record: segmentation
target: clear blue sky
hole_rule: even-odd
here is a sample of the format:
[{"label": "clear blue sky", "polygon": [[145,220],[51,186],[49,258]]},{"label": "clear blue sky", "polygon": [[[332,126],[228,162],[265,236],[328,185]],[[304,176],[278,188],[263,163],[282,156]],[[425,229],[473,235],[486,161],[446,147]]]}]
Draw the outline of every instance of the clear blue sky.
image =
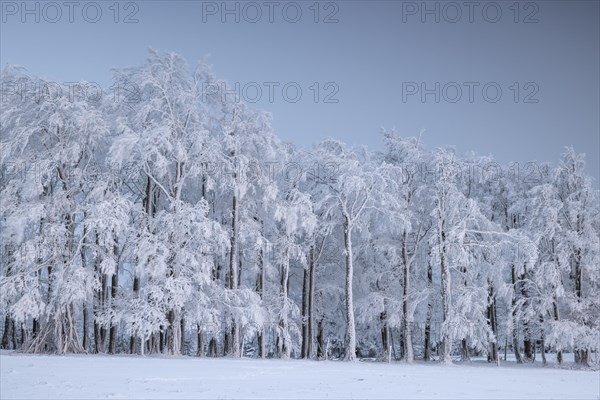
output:
[{"label": "clear blue sky", "polygon": [[[502,162],[557,161],[564,145],[573,145],[577,151],[587,153],[589,173],[598,181],[600,166],[600,41],[598,1],[553,1],[521,2],[516,9],[513,1],[477,2],[471,8],[462,2],[423,2],[382,1],[294,2],[236,2],[168,1],[106,2],[76,2],[72,9],[58,1],[59,10],[45,2],[25,2],[2,1],[0,64],[20,64],[32,73],[57,82],[84,80],[110,86],[111,69],[142,64],[149,48],[181,53],[192,67],[199,58],[207,57],[217,76],[247,88],[246,97],[256,98],[255,83],[264,90],[256,106],[273,112],[276,132],[283,138],[305,147],[329,135],[352,144],[366,144],[373,149],[381,148],[380,127],[395,128],[403,135],[417,135],[424,129],[423,140],[429,148],[453,143],[461,153],[472,150],[484,155],[493,154]],[[275,82],[273,101],[269,101],[268,82]],[[302,99],[292,104],[297,86],[302,89]],[[433,92],[421,99],[422,83]],[[436,81],[439,85],[439,103],[435,103]],[[498,87],[503,97],[493,103]],[[282,91],[287,83],[287,98]]]}]

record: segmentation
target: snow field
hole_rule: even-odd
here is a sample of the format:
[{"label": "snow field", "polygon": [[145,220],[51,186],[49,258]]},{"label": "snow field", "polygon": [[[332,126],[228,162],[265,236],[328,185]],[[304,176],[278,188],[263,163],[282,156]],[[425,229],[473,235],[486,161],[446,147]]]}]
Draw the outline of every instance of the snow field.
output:
[{"label": "snow field", "polygon": [[0,355],[1,376],[0,397],[4,399],[147,398],[246,398],[250,399],[315,398],[345,399],[358,398],[379,398],[530,399],[600,399],[600,372],[560,369],[554,367],[520,366],[510,363],[498,367],[479,362],[448,366],[418,363],[411,365],[395,363],[312,361],[294,360],[217,359],[184,357],[179,358],[125,356],[35,356],[5,352]]}]

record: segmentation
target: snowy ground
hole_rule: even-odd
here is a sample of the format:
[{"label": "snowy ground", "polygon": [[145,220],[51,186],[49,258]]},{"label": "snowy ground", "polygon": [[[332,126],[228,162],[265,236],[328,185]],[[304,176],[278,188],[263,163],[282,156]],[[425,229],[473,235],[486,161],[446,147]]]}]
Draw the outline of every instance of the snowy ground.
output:
[{"label": "snowy ground", "polygon": [[327,362],[233,359],[164,358],[119,356],[35,356],[4,352],[0,354],[0,399],[23,398],[233,398],[461,398],[491,398],[548,399],[553,398],[600,399],[600,372],[559,369],[554,367],[518,366],[511,363],[499,367],[477,362],[446,367],[419,363],[412,365],[363,362],[349,363],[331,361]]}]

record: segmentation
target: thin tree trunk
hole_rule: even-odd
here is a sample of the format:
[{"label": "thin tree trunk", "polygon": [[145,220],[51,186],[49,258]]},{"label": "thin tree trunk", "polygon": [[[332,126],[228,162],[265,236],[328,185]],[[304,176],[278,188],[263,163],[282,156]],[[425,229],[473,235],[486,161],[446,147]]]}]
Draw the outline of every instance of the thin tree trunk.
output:
[{"label": "thin tree trunk", "polygon": [[[433,288],[433,273],[431,261],[428,261],[428,266],[427,273],[429,295],[428,298],[427,311],[425,324],[424,339],[424,355],[423,357],[424,361],[431,361],[431,322],[433,314],[433,300],[431,295]],[[428,256],[428,260],[431,258]]]},{"label": "thin tree trunk", "polygon": [[[529,326],[529,322],[526,318],[523,321],[523,326],[524,338],[523,342],[524,348],[524,361],[529,362],[533,362],[535,359],[535,348]],[[524,265],[524,272],[521,276],[519,285],[521,290],[521,294],[525,300],[525,305],[523,306],[527,309],[530,302],[528,290],[526,284],[527,271]]]},{"label": "thin tree trunk", "polygon": [[326,353],[324,333],[323,326],[323,317],[321,317],[317,322],[317,358],[320,360],[325,360],[327,357]]},{"label": "thin tree trunk", "polygon": [[[84,351],[87,352],[89,348],[89,322],[88,297],[87,295],[83,302],[83,308],[82,312],[83,322],[83,341],[82,346]],[[87,264],[85,254],[87,232],[87,228],[85,223],[83,227],[82,237],[82,241],[83,245],[80,252],[82,264],[82,266],[85,270],[87,268]],[[85,212],[84,214],[84,220],[85,218]]]},{"label": "thin tree trunk", "polygon": [[209,342],[209,356],[212,357],[217,357],[218,355],[217,342],[215,337],[211,337],[210,341]]},{"label": "thin tree trunk", "polygon": [[494,336],[489,345],[487,358],[488,362],[498,362],[498,334],[497,323],[496,302],[496,298],[494,290],[492,283],[488,281],[488,305],[487,312],[488,322]]},{"label": "thin tree trunk", "polygon": [[[263,249],[262,250],[262,246],[259,251],[258,263],[259,271],[257,278],[256,285],[256,290],[262,300],[264,300],[264,293],[266,274]],[[264,359],[266,356],[265,352],[264,333],[264,327],[260,327],[257,334],[258,356]]]},{"label": "thin tree trunk", "polygon": [[200,324],[197,324],[197,351],[196,355],[201,358],[204,354],[204,344],[202,330]]},{"label": "thin tree trunk", "polygon": [[[96,293],[95,297],[94,318],[94,337],[95,349],[96,353],[100,353],[104,352],[104,348],[106,333],[106,329],[97,322],[98,314],[101,309],[105,307],[107,288],[107,276],[102,273],[101,278],[101,282],[100,289]],[[95,267],[98,274],[100,274],[98,262],[96,259],[96,263]],[[96,238],[96,242],[98,245],[98,238]]]},{"label": "thin tree trunk", "polygon": [[547,363],[545,347],[545,333],[543,328],[544,324],[544,320],[543,316],[540,316],[540,324],[542,327],[541,331],[540,344],[540,348],[543,364],[544,365],[548,364]]},{"label": "thin tree trunk", "polygon": [[[134,276],[133,283],[133,292],[134,298],[138,298],[139,296],[140,284],[140,280],[138,275],[136,271]],[[137,353],[137,339],[135,335],[131,335],[130,338],[130,343],[129,348],[130,354],[134,354]],[[141,347],[143,348],[144,344],[142,343]]]},{"label": "thin tree trunk", "polygon": [[85,352],[87,352],[89,348],[89,313],[88,309],[87,304],[84,304],[83,309],[83,348]]},{"label": "thin tree trunk", "polygon": [[242,257],[238,254],[238,271],[237,278],[238,276],[237,283],[237,288],[241,288],[242,282],[243,281],[242,276],[243,278],[242,271],[243,271],[242,266],[242,261],[243,257]]},{"label": "thin tree trunk", "polygon": [[12,329],[12,343],[13,349],[17,349],[18,347],[18,341],[16,331],[16,324],[13,320]]},{"label": "thin tree trunk", "polygon": [[518,323],[516,305],[517,288],[516,287],[516,276],[515,267],[513,264],[511,267],[511,275],[513,290],[514,293],[512,297],[512,316],[513,320],[512,333],[512,341],[513,351],[515,356],[516,362],[520,364],[523,363],[523,360],[520,353],[518,337]]},{"label": "thin tree trunk", "polygon": [[184,311],[182,309],[182,316],[180,319],[180,344],[179,353],[181,354],[185,354],[185,339],[186,341],[185,334],[185,319],[183,316]]},{"label": "thin tree trunk", "polygon": [[221,355],[226,356],[230,351],[230,342],[231,342],[230,338],[230,334],[231,334],[230,330],[226,327],[224,330],[223,341],[223,354]]},{"label": "thin tree trunk", "polygon": [[382,348],[382,361],[387,361],[390,356],[389,351],[390,347],[389,334],[389,330],[387,320],[387,313],[384,308],[384,311],[380,315],[381,328]]},{"label": "thin tree trunk", "polygon": [[[556,295],[554,295],[553,306],[554,321],[559,321],[560,317],[558,307]],[[563,359],[562,349],[558,349],[556,359],[556,361],[558,365],[562,365]]]},{"label": "thin tree trunk", "polygon": [[[583,269],[581,261],[581,251],[577,249],[574,258],[574,270],[575,292],[578,304],[582,301],[583,294],[582,291],[583,273]],[[580,349],[575,352],[575,363],[585,366],[592,366],[591,354],[591,350],[589,349]],[[579,233],[583,234],[580,228],[583,224],[582,218],[578,217],[577,221],[579,226],[577,228]]]},{"label": "thin tree trunk", "polygon": [[277,340],[278,344],[278,357],[286,359],[290,358],[291,350],[291,345],[289,333],[288,320],[289,309],[288,308],[288,292],[289,270],[289,256],[287,247],[287,243],[286,246],[285,253],[283,257],[283,262],[281,268],[281,285],[280,289],[281,291],[282,307],[279,322],[279,327],[280,333]]},{"label": "thin tree trunk", "polygon": [[[470,361],[470,358],[468,344],[468,338],[466,335],[461,341],[461,361]],[[468,284],[465,277],[467,272],[466,266],[462,266],[460,270],[463,275],[463,284],[466,288]]]},{"label": "thin tree trunk", "polygon": [[310,359],[313,357],[313,337],[314,303],[315,281],[316,262],[315,255],[314,247],[311,247],[310,251],[309,272],[309,287],[308,300],[307,343],[307,358]]},{"label": "thin tree trunk", "polygon": [[446,247],[445,244],[446,239],[445,236],[444,225],[442,221],[440,236],[441,236],[442,250],[440,255],[441,277],[442,314],[444,327],[443,328],[440,361],[444,363],[452,363],[451,354],[452,338],[449,329],[446,325],[448,323],[451,301],[451,280],[449,267],[445,258]]},{"label": "thin tree trunk", "polygon": [[37,335],[40,330],[40,323],[38,319],[33,319],[32,324],[32,339],[34,339]]},{"label": "thin tree trunk", "polygon": [[21,347],[27,342],[27,338],[28,334],[26,328],[25,323],[21,323],[20,326],[20,341],[18,344],[19,349]]},{"label": "thin tree trunk", "polygon": [[345,300],[346,327],[345,342],[345,346],[346,352],[344,358],[345,360],[352,361],[356,360],[356,336],[354,312],[353,301],[353,271],[352,235],[352,227],[348,216],[345,216],[344,225],[344,241],[346,257]]},{"label": "thin tree trunk", "polygon": [[1,345],[3,350],[4,349],[11,349],[11,344],[13,341],[11,337],[11,335],[13,331],[12,327],[14,323],[14,322],[11,317],[7,315],[5,318],[4,325],[2,341]]},{"label": "thin tree trunk", "polygon": [[166,336],[166,345],[167,353],[171,355],[175,355],[179,354],[179,341],[180,335],[178,327],[179,325],[178,316],[175,310],[172,309],[168,311],[167,316],[168,326]]},{"label": "thin tree trunk", "polygon": [[464,361],[468,361],[470,360],[468,348],[468,342],[466,338],[465,338],[461,340],[461,360]]},{"label": "thin tree trunk", "polygon": [[[111,320],[111,323],[109,337],[109,354],[116,354],[117,340],[117,324]],[[118,261],[117,261],[114,274],[112,275],[111,282],[111,307],[115,307],[115,305],[118,289]],[[116,259],[118,260],[118,250],[119,252],[117,241],[115,240],[113,251]]]},{"label": "thin tree trunk", "polygon": [[[237,247],[238,225],[237,227],[238,215],[238,202],[236,193],[234,193],[232,200],[232,212],[231,231],[230,244],[229,281],[229,288],[234,289],[238,288],[238,278]],[[239,333],[236,324],[235,318],[232,318],[231,325],[232,323],[231,334],[231,355],[235,357],[240,357],[239,340]],[[225,336],[226,342],[230,341]],[[225,352],[229,351],[226,347]]]},{"label": "thin tree trunk", "polygon": [[406,230],[404,231],[402,241],[402,251],[403,273],[403,300],[402,304],[403,310],[403,319],[402,324],[403,330],[402,334],[403,342],[404,356],[403,358],[405,362],[412,363],[414,359],[413,345],[412,340],[412,318],[409,300],[410,286],[410,266],[408,258],[407,239],[408,239]]},{"label": "thin tree trunk", "polygon": [[[161,326],[158,335],[159,353],[164,353],[167,347],[167,334],[164,326]],[[168,327],[167,330],[169,329]]]},{"label": "thin tree trunk", "polygon": [[307,358],[308,336],[308,288],[309,282],[308,273],[308,268],[305,268],[303,272],[302,302],[302,335],[301,354],[301,358],[303,359]]},{"label": "thin tree trunk", "polygon": [[231,339],[232,337],[231,348],[232,356],[237,357],[241,357],[239,338],[239,334],[238,325],[233,320],[231,331]]}]

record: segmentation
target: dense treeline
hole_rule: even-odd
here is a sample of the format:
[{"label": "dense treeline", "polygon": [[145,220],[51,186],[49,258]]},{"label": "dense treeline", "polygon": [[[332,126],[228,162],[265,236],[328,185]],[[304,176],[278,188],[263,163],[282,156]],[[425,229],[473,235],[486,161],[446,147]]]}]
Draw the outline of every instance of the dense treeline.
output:
[{"label": "dense treeline", "polygon": [[202,62],[191,73],[178,55],[151,52],[144,66],[115,71],[111,95],[93,96],[75,90],[68,96],[51,94],[49,83],[12,66],[2,70],[1,159],[2,266],[0,271],[2,347],[34,352],[158,353],[221,356],[344,358],[369,357],[450,361],[484,354],[491,362],[510,351],[520,363],[534,360],[536,353],[555,352],[560,363],[564,351],[574,352],[576,363],[589,364],[600,340],[600,196],[585,173],[583,156],[568,147],[557,166],[539,163],[500,165],[490,157],[457,154],[451,147],[426,151],[419,139],[382,131],[383,151],[375,152],[327,139],[306,152],[282,141],[271,131],[269,114],[252,110],[230,95],[227,88]]}]

